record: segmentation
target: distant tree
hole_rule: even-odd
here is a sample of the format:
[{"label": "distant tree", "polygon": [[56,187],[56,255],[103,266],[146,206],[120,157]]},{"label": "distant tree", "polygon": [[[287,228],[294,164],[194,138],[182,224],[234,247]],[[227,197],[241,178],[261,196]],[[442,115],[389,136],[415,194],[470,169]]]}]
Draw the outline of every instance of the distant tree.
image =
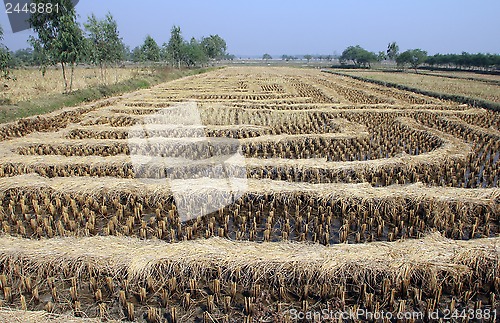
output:
[{"label": "distant tree", "polygon": [[389,43],[386,51],[387,57],[391,60],[395,60],[399,54],[399,47],[396,42],[392,42],[390,43]]},{"label": "distant tree", "polygon": [[143,61],[155,62],[159,61],[161,57],[161,53],[160,48],[154,39],[149,35],[147,35],[145,40],[143,44],[140,49],[141,51],[141,56]]},{"label": "distant tree", "polygon": [[94,64],[100,67],[101,75],[104,81],[104,69],[110,65],[122,61],[125,57],[125,46],[122,39],[119,35],[117,24],[112,15],[109,12],[104,19],[100,20],[97,19],[94,14],[88,17],[88,21],[84,25],[88,35],[88,42],[89,46],[88,53],[90,61]]},{"label": "distant tree", "polygon": [[427,52],[420,49],[414,49],[412,50],[408,50],[400,54],[396,59],[397,65],[403,68],[407,65],[408,65],[414,69],[417,74],[417,67],[426,62],[427,56]]},{"label": "distant tree", "polygon": [[[10,74],[9,61],[11,60],[11,56],[9,51],[7,47],[5,45],[1,44],[0,45],[0,78],[8,79],[10,78]],[[3,40],[3,29],[0,25],[0,40]]]},{"label": "distant tree", "polygon": [[181,30],[179,26],[173,26],[171,29],[171,35],[168,44],[164,44],[165,54],[166,59],[172,62],[172,65],[177,65],[178,68],[180,68],[183,56],[184,41],[181,34]]},{"label": "distant tree", "polygon": [[162,57],[173,66],[180,68],[181,66],[185,66],[189,67],[206,65],[210,59],[220,60],[221,59],[234,59],[234,56],[226,54],[226,43],[219,35],[212,35],[208,37],[205,37],[200,40],[193,38],[188,42],[183,39],[180,27],[174,25],[171,30],[171,35],[168,43],[164,43],[162,47]]},{"label": "distant tree", "polygon": [[[74,67],[84,54],[85,48],[85,43],[82,31],[76,21],[76,13],[73,5],[70,0],[51,0],[53,4],[58,4],[60,10],[54,10],[50,13],[37,11],[31,15],[29,21],[32,28],[37,37],[30,36],[30,41],[37,53],[46,57],[40,61],[43,64],[60,64],[62,68],[62,73],[66,92],[71,91],[73,82]],[[71,67],[70,81],[68,83],[67,73],[66,69],[68,65]],[[43,0],[33,0],[34,4],[44,3]]]},{"label": "distant tree", "polygon": [[266,53],[265,53],[262,58],[263,60],[267,61],[273,58],[272,57],[270,54]]},{"label": "distant tree", "polygon": [[306,54],[308,55],[304,55],[304,59],[308,60],[307,61],[308,64],[309,62],[313,57],[312,55]]},{"label": "distant tree", "polygon": [[356,46],[350,46],[344,50],[340,58],[340,62],[345,65],[345,62],[352,61],[355,66],[362,67],[371,67],[371,63],[377,61],[378,59],[376,54],[368,51],[358,45]]},{"label": "distant tree", "polygon": [[124,60],[129,61],[133,60],[132,59],[132,52],[129,45],[124,45]]},{"label": "distant tree", "polygon": [[134,62],[144,62],[145,60],[145,58],[142,51],[141,46],[136,46],[131,52],[131,60]]},{"label": "distant tree", "polygon": [[294,60],[298,59],[296,57],[289,55],[282,55],[281,59],[287,61]]},{"label": "distant tree", "polygon": [[17,62],[18,66],[31,66],[35,64],[34,57],[34,52],[32,48],[28,48],[24,49],[20,49],[14,52],[13,55],[15,58]]},{"label": "distant tree", "polygon": [[52,64],[48,56],[43,48],[39,46],[34,46],[33,49],[33,63],[34,65],[39,67],[42,73],[42,76],[44,76],[46,71],[46,67]]},{"label": "distant tree", "polygon": [[183,54],[183,61],[187,67],[192,67],[198,65],[205,65],[208,61],[208,57],[205,51],[203,46],[193,37],[189,43],[183,44],[182,52]]},{"label": "distant tree", "polygon": [[426,64],[429,64],[431,66],[437,66],[454,68],[479,69],[495,69],[500,67],[500,55],[496,54],[490,54],[478,53],[474,54],[465,52],[460,53],[462,54],[436,54],[432,56],[427,57]]},{"label": "distant tree", "polygon": [[388,58],[387,57],[387,56],[385,52],[383,51],[379,51],[377,55],[377,60],[380,62]]},{"label": "distant tree", "polygon": [[202,38],[201,42],[201,46],[206,55],[209,59],[213,59],[218,60],[224,57],[226,53],[227,47],[225,40],[218,35],[209,35],[211,36]]}]

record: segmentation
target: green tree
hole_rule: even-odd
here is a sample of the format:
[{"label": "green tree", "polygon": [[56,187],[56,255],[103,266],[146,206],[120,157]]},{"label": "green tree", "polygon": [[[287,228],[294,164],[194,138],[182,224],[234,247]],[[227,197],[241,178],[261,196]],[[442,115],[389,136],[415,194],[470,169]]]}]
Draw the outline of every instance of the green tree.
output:
[{"label": "green tree", "polygon": [[184,43],[182,51],[183,55],[183,61],[187,67],[192,67],[198,65],[205,65],[208,61],[208,57],[205,52],[202,45],[193,37],[189,43]]},{"label": "green tree", "polygon": [[173,26],[171,29],[171,35],[168,44],[164,45],[165,51],[165,55],[168,61],[172,61],[172,65],[177,65],[178,68],[180,68],[183,57],[184,41],[182,37],[181,30],[179,26]]},{"label": "green tree", "polygon": [[377,61],[378,59],[377,55],[364,49],[358,45],[354,46],[350,46],[344,50],[340,58],[340,63],[344,64],[349,61],[352,61],[355,66],[360,67],[371,67],[371,63]]},{"label": "green tree", "polygon": [[[82,31],[76,21],[76,13],[73,5],[70,0],[52,0],[53,4],[58,4],[60,10],[54,10],[50,13],[42,12],[44,13],[36,12],[32,14],[29,20],[31,26],[37,37],[30,37],[30,42],[38,53],[46,57],[42,62],[44,64],[60,64],[62,68],[62,73],[66,92],[72,90],[74,67],[77,62],[83,56],[85,48],[85,43]],[[68,64],[71,68],[70,80],[68,83],[67,71],[66,71]],[[44,0],[34,0],[33,3],[43,3]]]},{"label": "green tree", "polygon": [[306,54],[308,55],[304,55],[304,59],[308,60],[307,61],[308,64],[309,62],[312,58],[312,55]]},{"label": "green tree", "polygon": [[427,56],[427,52],[420,49],[414,49],[412,50],[408,50],[400,54],[396,59],[397,65],[403,68],[407,65],[408,65],[414,69],[417,74],[417,67],[426,62]]},{"label": "green tree", "polygon": [[87,31],[89,47],[88,52],[90,60],[92,63],[100,67],[101,75],[104,81],[104,69],[110,65],[123,60],[125,56],[125,46],[122,39],[119,35],[117,24],[110,12],[109,12],[104,19],[98,20],[94,14],[88,17],[88,21],[84,26]]},{"label": "green tree", "polygon": [[284,54],[286,55],[282,55],[281,59],[287,61],[294,60],[298,59],[296,57],[288,55]]},{"label": "green tree", "polygon": [[380,62],[384,60],[388,57],[384,51],[379,51],[377,55],[377,60]]},{"label": "green tree", "polygon": [[[5,45],[1,44],[0,45],[0,78],[10,79],[10,72],[9,63],[11,59],[11,57],[10,53],[8,49]],[[3,40],[3,29],[0,25],[0,40]]]},{"label": "green tree", "polygon": [[142,50],[140,46],[136,46],[131,52],[131,60],[134,62],[144,62],[145,60]]},{"label": "green tree", "polygon": [[272,57],[270,54],[266,53],[265,53],[262,58],[263,60],[267,61],[273,58]]},{"label": "green tree", "polygon": [[202,38],[201,43],[203,50],[208,58],[218,60],[224,57],[226,53],[227,47],[225,40],[220,37],[221,36],[217,35],[211,35],[207,37]]},{"label": "green tree", "polygon": [[23,66],[30,66],[34,65],[34,52],[32,48],[27,48],[25,49],[20,49],[16,51],[15,51],[13,55],[19,64]]},{"label": "green tree", "polygon": [[141,45],[141,49],[143,60],[147,61],[156,62],[160,60],[161,56],[161,52],[160,48],[154,39],[149,35],[148,35],[145,40],[142,46]]},{"label": "green tree", "polygon": [[391,42],[390,44],[389,42],[386,52],[387,56],[389,59],[394,61],[396,59],[399,54],[399,47],[396,42]]}]

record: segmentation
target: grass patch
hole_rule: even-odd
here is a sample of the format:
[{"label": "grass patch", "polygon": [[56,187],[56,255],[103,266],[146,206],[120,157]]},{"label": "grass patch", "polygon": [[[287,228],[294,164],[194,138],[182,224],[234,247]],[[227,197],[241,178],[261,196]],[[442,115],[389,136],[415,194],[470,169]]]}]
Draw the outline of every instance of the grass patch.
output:
[{"label": "grass patch", "polygon": [[35,98],[29,101],[23,101],[13,104],[8,100],[3,100],[0,104],[0,123],[4,123],[31,116],[49,113],[65,107],[70,107],[89,102],[141,89],[145,89],[158,84],[187,76],[204,73],[214,69],[213,68],[189,69],[176,70],[168,68],[145,68],[140,70],[130,79],[113,84],[107,85],[101,85],[77,90],[67,94],[52,94]]}]

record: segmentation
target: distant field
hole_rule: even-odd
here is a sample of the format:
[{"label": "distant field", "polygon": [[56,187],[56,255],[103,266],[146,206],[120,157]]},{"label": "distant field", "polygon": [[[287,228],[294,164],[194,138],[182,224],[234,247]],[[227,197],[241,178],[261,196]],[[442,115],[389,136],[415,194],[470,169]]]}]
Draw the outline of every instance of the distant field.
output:
[{"label": "distant field", "polygon": [[419,71],[419,73],[430,75],[434,75],[444,77],[458,78],[474,80],[496,83],[496,82],[500,83],[500,75],[496,75],[484,74],[477,73],[464,71]]},{"label": "distant field", "polygon": [[0,82],[0,124],[25,117],[45,114],[66,107],[75,106],[82,103],[95,101],[100,99],[150,87],[160,83],[191,75],[202,73],[208,69],[187,69],[177,70],[161,67],[135,67],[137,68],[115,69],[107,71],[107,81],[103,84],[99,69],[77,69],[73,91],[68,94],[64,93],[63,81],[57,70],[49,70],[44,78],[38,70],[24,70],[16,71],[17,80],[12,80]]},{"label": "distant field", "polygon": [[[491,84],[475,80],[452,78],[445,78],[437,76],[409,73],[386,72],[380,71],[364,71],[342,70],[343,73],[350,75],[365,77],[365,78],[400,84],[424,90],[454,95],[460,95],[500,103],[500,85]],[[479,75],[471,73],[457,74],[462,72],[444,72],[447,73],[453,73],[453,75],[462,75],[466,77],[471,74],[481,78],[488,78],[493,77],[486,75]],[[499,79],[499,76],[493,76]]]},{"label": "distant field", "polygon": [[[62,73],[60,69],[48,69],[44,77],[39,69],[22,69],[13,71],[14,80],[2,80],[0,83],[0,100],[5,101],[10,99],[10,103],[15,104],[21,101],[27,101],[41,96],[45,96],[51,94],[59,94],[64,92],[64,85],[62,77]],[[77,68],[74,75],[73,86],[74,90],[87,88],[101,84],[102,80],[99,68]],[[114,68],[106,70],[106,84],[110,84],[117,83],[132,78],[138,69],[126,68]]]}]

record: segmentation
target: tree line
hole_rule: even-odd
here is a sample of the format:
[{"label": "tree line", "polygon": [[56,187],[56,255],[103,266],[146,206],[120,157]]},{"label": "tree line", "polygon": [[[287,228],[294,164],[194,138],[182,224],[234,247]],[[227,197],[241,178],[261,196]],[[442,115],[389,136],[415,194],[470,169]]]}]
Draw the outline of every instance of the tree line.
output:
[{"label": "tree line", "polygon": [[227,47],[225,40],[218,35],[211,35],[198,40],[193,37],[188,41],[184,40],[181,30],[179,26],[173,26],[171,30],[170,39],[160,47],[156,41],[152,37],[148,35],[142,45],[134,48],[128,55],[129,60],[136,62],[166,62],[172,66],[181,68],[183,66],[189,67],[206,65],[211,60],[217,60],[224,59],[230,56],[226,53]]},{"label": "tree line", "polygon": [[339,59],[342,65],[350,63],[357,67],[370,68],[372,63],[379,62],[386,60],[394,61],[401,69],[409,67],[416,69],[424,64],[431,67],[440,67],[462,69],[474,69],[491,70],[500,68],[500,54],[486,54],[480,53],[474,54],[463,52],[460,54],[436,54],[428,57],[427,51],[420,49],[410,49],[400,53],[398,44],[395,41],[388,44],[386,51],[381,51],[377,53],[371,52],[358,45],[349,47],[345,49]]},{"label": "tree line", "polygon": [[[35,34],[28,39],[32,48],[23,49],[12,52],[4,45],[0,43],[0,77],[9,78],[11,68],[22,66],[39,66],[44,74],[47,67],[58,65],[61,69],[66,91],[71,91],[75,65],[81,63],[92,64],[100,68],[103,79],[106,68],[120,64],[125,61],[144,62],[160,62],[175,67],[190,67],[207,65],[211,60],[217,60],[228,57],[226,41],[218,35],[212,35],[199,39],[191,38],[190,42],[183,39],[180,27],[176,26],[172,27],[169,40],[160,47],[150,35],[146,36],[143,44],[131,50],[124,43],[118,29],[117,23],[110,12],[101,20],[93,14],[89,16],[82,28],[77,21],[77,15],[71,0],[53,0],[59,4],[59,10],[48,13],[40,13],[36,12],[30,16],[29,23]],[[3,40],[3,31],[0,25],[0,40]],[[45,0],[34,0],[33,3],[41,3]]]}]

